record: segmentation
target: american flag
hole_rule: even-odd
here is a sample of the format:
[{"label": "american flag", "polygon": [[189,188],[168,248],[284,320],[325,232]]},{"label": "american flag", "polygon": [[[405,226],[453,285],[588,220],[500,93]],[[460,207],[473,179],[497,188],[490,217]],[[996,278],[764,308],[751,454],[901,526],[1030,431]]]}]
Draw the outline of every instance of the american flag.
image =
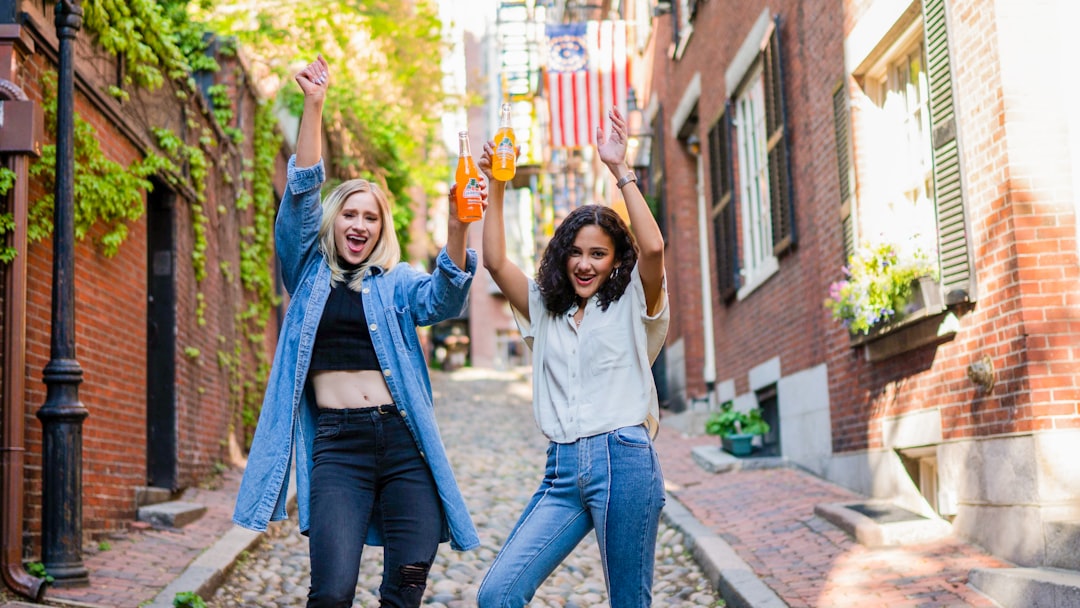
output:
[{"label": "american flag", "polygon": [[546,29],[549,52],[546,81],[549,112],[549,140],[553,148],[576,148],[593,144],[596,127],[603,121],[605,135],[611,132],[607,112],[614,104],[625,117],[628,87],[627,30],[625,21],[590,21],[567,24],[547,24]]}]

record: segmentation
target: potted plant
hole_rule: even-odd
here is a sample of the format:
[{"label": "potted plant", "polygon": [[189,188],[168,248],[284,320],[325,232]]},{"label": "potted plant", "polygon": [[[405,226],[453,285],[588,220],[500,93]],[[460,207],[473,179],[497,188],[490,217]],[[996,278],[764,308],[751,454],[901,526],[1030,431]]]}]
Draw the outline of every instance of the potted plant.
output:
[{"label": "potted plant", "polygon": [[926,301],[932,300],[932,291],[937,279],[937,264],[921,251],[903,259],[892,244],[884,243],[875,247],[865,246],[849,258],[849,264],[842,268],[845,278],[831,284],[828,297],[824,304],[832,313],[832,317],[842,323],[853,334],[869,334],[873,328],[895,320],[926,306]]},{"label": "potted plant", "polygon": [[705,429],[707,434],[720,436],[722,448],[736,456],[745,456],[751,454],[752,440],[755,435],[761,435],[769,432],[770,426],[763,418],[759,408],[752,409],[747,412],[742,412],[734,409],[732,401],[726,401],[721,406],[720,411],[714,413],[706,422]]}]

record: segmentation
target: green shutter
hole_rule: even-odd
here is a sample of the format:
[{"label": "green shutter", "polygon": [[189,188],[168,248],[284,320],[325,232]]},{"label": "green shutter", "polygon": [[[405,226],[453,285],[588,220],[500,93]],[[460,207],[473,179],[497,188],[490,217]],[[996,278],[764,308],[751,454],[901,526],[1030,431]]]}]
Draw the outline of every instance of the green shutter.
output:
[{"label": "green shutter", "polygon": [[736,295],[738,287],[738,257],[736,226],[733,158],[731,153],[732,105],[730,101],[726,104],[725,111],[709,131],[708,136],[709,170],[712,196],[711,211],[713,226],[713,245],[715,249],[717,273],[717,288],[722,301],[728,301]]},{"label": "green shutter", "polygon": [[923,0],[923,7],[930,97],[929,101],[933,152],[933,177],[938,227],[942,290],[947,306],[975,300],[975,287],[967,233],[967,223],[963,198],[963,185],[947,32],[945,0]]},{"label": "green shutter", "polygon": [[854,176],[852,161],[851,130],[848,90],[844,81],[833,94],[834,124],[839,186],[840,213],[843,235],[843,263],[847,263],[855,249]]},{"label": "green shutter", "polygon": [[781,21],[777,15],[767,44],[762,52],[764,56],[764,69],[766,128],[768,133],[767,147],[773,250],[774,255],[779,256],[792,249],[796,241],[794,206],[791,184],[784,89],[783,84],[783,66],[780,43]]}]

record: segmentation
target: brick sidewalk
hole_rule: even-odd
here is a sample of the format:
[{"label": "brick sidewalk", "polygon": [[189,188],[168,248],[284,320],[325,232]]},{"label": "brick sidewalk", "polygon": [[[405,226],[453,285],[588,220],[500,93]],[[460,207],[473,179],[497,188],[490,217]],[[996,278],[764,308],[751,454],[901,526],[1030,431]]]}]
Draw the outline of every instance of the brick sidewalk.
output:
[{"label": "brick sidewalk", "polygon": [[997,605],[967,585],[968,572],[974,568],[1010,567],[977,547],[953,539],[913,546],[870,549],[857,544],[846,534],[813,513],[815,504],[865,500],[862,496],[796,469],[755,470],[712,474],[695,465],[690,451],[696,446],[716,444],[717,437],[682,437],[678,431],[664,428],[656,442],[669,491],[701,522],[725,540],[765,583],[793,608],[869,608],[992,607]]},{"label": "brick sidewalk", "polygon": [[213,479],[206,488],[191,488],[184,493],[184,500],[207,506],[207,512],[199,519],[178,530],[135,529],[109,540],[109,549],[102,550],[95,549],[84,554],[83,559],[90,576],[90,585],[85,587],[60,588],[50,587],[45,592],[45,601],[64,600],[112,608],[136,607],[153,599],[158,592],[179,576],[191,562],[233,527],[231,517],[241,474],[239,469],[229,469]]}]

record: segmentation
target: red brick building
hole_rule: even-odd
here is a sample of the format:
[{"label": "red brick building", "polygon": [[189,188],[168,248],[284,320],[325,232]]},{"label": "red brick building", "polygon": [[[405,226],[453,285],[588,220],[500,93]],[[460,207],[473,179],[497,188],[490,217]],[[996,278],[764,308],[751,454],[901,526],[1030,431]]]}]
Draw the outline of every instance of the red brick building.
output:
[{"label": "red brick building", "polygon": [[[1080,45],[1065,24],[1076,22],[1078,8],[1064,0],[1046,2],[957,0],[734,1],[677,0],[661,4],[654,19],[648,2],[629,3],[649,29],[635,86],[653,135],[649,185],[662,204],[673,317],[664,361],[671,409],[696,412],[694,433],[709,410],[730,399],[739,410],[759,406],[773,427],[760,448],[845,486],[951,522],[955,532],[1020,565],[1080,569],[1076,549],[1080,526],[1080,224],[1080,113],[1074,105],[1078,86],[1051,68],[1049,57],[1080,57]],[[823,304],[850,255],[862,256],[867,247],[890,246],[900,259],[929,259],[933,278],[916,292],[924,297],[865,333],[851,333]]]},{"label": "red brick building", "polygon": [[[260,403],[263,386],[255,380],[272,353],[278,320],[272,308],[264,328],[251,313],[259,298],[244,284],[255,276],[248,265],[273,264],[271,259],[249,259],[253,241],[273,228],[256,222],[257,189],[270,187],[269,221],[284,183],[286,152],[277,140],[260,170],[254,147],[257,120],[270,121],[273,114],[263,112],[247,71],[234,52],[216,54],[221,71],[196,74],[197,94],[181,98],[169,84],[153,92],[126,84],[124,65],[95,45],[84,28],[75,45],[75,112],[92,129],[102,157],[124,168],[152,153],[162,155],[158,129],[165,129],[202,152],[207,162],[205,177],[200,179],[190,163],[178,174],[156,173],[152,191],[142,193],[144,213],[127,222],[127,235],[114,256],[106,255],[99,240],[106,229],[98,222],[75,246],[75,355],[84,372],[78,394],[89,413],[82,427],[82,530],[88,540],[124,528],[135,519],[136,493],[147,486],[173,491],[201,483],[221,465],[235,461],[245,450],[245,424],[254,425],[249,405]],[[6,288],[2,338],[9,343],[25,330],[25,351],[4,349],[3,382],[7,390],[0,409],[24,427],[20,436],[4,435],[11,466],[4,472],[25,477],[13,490],[5,484],[5,504],[23,507],[23,538],[5,538],[30,559],[40,554],[43,476],[52,475],[42,457],[42,426],[35,416],[46,396],[41,372],[50,359],[52,262],[51,236],[20,249],[15,261],[0,268],[9,277],[15,264],[25,263],[25,289]],[[0,3],[0,76],[8,92],[20,90],[39,118],[49,95],[45,74],[56,70],[57,43],[53,3],[14,1]],[[3,199],[6,211],[33,204],[52,191],[44,178],[23,175]],[[40,162],[31,154],[0,152],[2,166],[15,169]],[[214,118],[213,86],[218,84],[232,114],[223,120]],[[125,89],[130,99],[109,94],[110,86]],[[44,129],[38,144],[53,144],[53,137]],[[25,310],[24,323],[9,313]],[[266,272],[271,291],[277,274]],[[11,134],[11,124],[0,130],[0,137]]]}]

